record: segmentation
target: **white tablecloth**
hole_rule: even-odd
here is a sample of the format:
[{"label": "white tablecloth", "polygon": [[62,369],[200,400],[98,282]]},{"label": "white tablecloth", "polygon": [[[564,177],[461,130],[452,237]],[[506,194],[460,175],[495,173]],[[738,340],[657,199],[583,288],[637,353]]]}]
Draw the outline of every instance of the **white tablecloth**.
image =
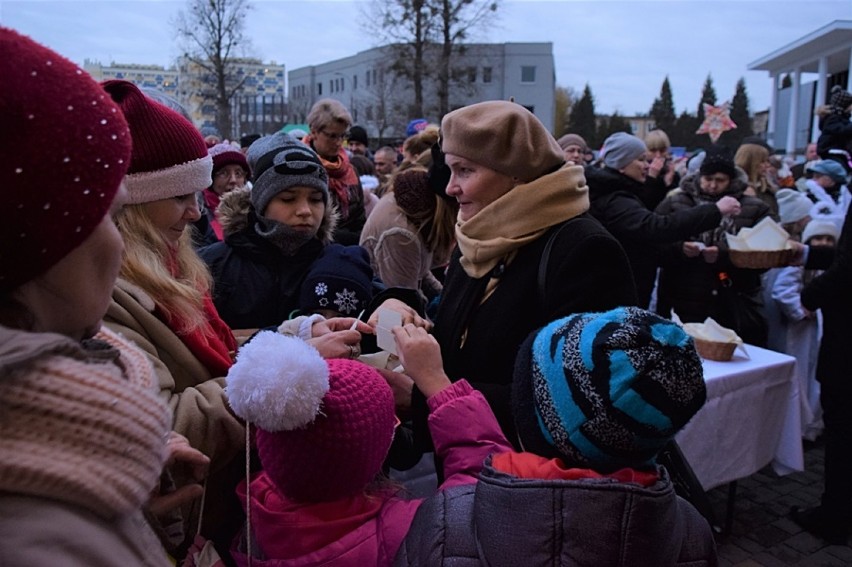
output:
[{"label": "white tablecloth", "polygon": [[747,355],[739,348],[730,362],[703,361],[705,382],[707,386],[707,403],[677,436],[676,440],[703,487],[707,490],[752,475],[771,462],[778,475],[804,470],[801,436],[799,390],[795,375],[796,360],[790,356],[750,345],[744,345]]}]

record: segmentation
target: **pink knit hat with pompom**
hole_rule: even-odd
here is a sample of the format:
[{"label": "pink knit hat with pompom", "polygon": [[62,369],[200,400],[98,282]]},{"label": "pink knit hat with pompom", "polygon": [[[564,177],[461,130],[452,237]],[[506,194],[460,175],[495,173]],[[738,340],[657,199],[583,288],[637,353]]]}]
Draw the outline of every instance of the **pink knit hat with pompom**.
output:
[{"label": "pink knit hat with pompom", "polygon": [[292,500],[302,502],[329,502],[361,493],[379,472],[392,442],[395,420],[393,395],[388,384],[375,369],[357,361],[341,359],[324,360],[313,347],[298,339],[265,330],[241,348],[227,377],[226,393],[234,413],[257,427],[257,449],[264,471],[282,494]]}]

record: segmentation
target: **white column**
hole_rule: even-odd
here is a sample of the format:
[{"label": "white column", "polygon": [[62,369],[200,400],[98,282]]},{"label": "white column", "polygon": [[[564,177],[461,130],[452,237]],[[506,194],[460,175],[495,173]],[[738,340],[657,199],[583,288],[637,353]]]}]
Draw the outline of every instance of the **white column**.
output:
[{"label": "white column", "polygon": [[819,58],[818,67],[818,72],[817,85],[813,107],[810,141],[816,141],[820,135],[819,122],[816,112],[818,108],[824,104],[826,94],[827,78],[827,57],[823,56]]},{"label": "white column", "polygon": [[778,112],[777,108],[778,100],[778,93],[780,86],[781,73],[771,76],[772,80],[772,87],[770,102],[769,114],[767,118],[767,135],[766,139],[768,144],[774,147],[775,143],[776,122]]},{"label": "white column", "polygon": [[847,74],[847,85],[846,89],[847,91],[852,90],[852,48],[850,48],[850,59],[849,66],[846,68],[850,71]]},{"label": "white column", "polygon": [[796,129],[798,121],[798,111],[800,100],[800,82],[801,78],[800,67],[796,67],[793,72],[793,78],[791,102],[789,111],[788,120],[787,138],[785,148],[786,154],[790,156],[794,156],[796,152]]}]

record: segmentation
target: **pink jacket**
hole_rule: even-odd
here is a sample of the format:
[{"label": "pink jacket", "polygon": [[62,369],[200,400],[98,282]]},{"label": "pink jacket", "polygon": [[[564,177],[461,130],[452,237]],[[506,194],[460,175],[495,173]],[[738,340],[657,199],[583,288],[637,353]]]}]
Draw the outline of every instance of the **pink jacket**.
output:
[{"label": "pink jacket", "polygon": [[[390,566],[422,500],[407,500],[396,496],[397,490],[390,488],[383,492],[324,503],[298,503],[287,499],[278,493],[265,474],[261,473],[251,483],[251,525],[253,544],[253,565],[258,567],[303,566],[358,566],[367,565]],[[437,454],[444,462],[445,480],[439,489],[476,482],[484,460],[488,455],[512,450],[483,396],[463,379],[429,399],[429,424]],[[235,549],[231,552],[239,565],[247,565],[245,549]],[[237,491],[245,505],[245,483]]]}]

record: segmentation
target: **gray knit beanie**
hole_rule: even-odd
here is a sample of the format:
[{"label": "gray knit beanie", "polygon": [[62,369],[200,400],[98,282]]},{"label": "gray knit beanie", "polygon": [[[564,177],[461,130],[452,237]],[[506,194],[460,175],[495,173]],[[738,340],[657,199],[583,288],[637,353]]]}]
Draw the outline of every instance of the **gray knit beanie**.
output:
[{"label": "gray knit beanie", "polygon": [[806,195],[796,190],[790,189],[779,189],[775,195],[778,208],[779,220],[783,223],[790,223],[799,221],[810,213],[813,203]]},{"label": "gray knit beanie", "polygon": [[695,350],[693,340],[678,324],[641,309],[627,306],[602,313],[583,313],[556,320],[531,334],[519,349],[513,378],[512,409],[519,437],[525,449],[540,456],[561,458],[566,465],[591,467],[601,473],[626,467],[648,468],[654,465],[657,454],[705,403],[706,393],[701,360]]},{"label": "gray knit beanie", "polygon": [[251,202],[258,214],[262,216],[268,204],[279,192],[292,187],[311,187],[322,191],[324,203],[328,204],[328,174],[313,149],[285,133],[280,132],[273,135],[260,138],[249,147],[247,156],[253,176],[251,195]]},{"label": "gray knit beanie", "polygon": [[647,148],[644,142],[639,138],[625,132],[618,132],[611,135],[605,140],[601,151],[603,155],[603,161],[606,166],[617,170],[621,170],[633,161],[642,156],[647,152]]}]

